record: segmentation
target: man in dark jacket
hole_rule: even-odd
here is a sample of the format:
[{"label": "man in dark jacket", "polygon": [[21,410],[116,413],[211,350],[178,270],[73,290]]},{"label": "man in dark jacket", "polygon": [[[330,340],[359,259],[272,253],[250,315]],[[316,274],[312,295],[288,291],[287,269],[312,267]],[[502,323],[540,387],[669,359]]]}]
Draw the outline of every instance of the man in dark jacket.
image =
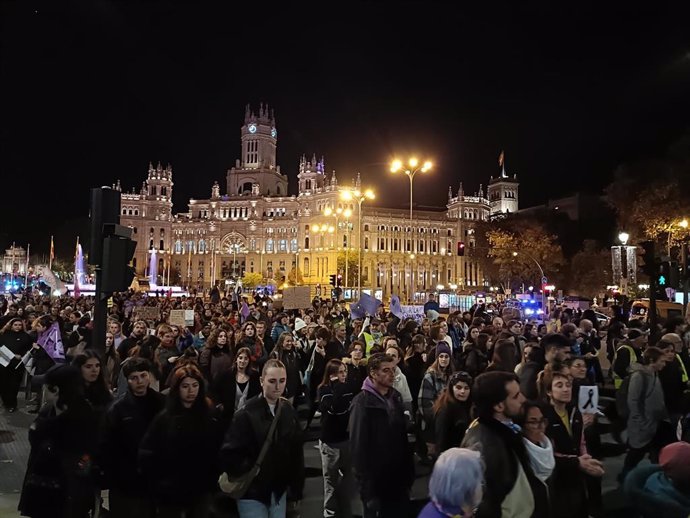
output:
[{"label": "man in dark jacket", "polygon": [[287,507],[296,508],[301,499],[305,478],[302,430],[295,410],[286,399],[281,397],[285,389],[287,378],[285,366],[279,360],[270,359],[264,364],[261,378],[262,394],[249,400],[244,408],[237,412],[227,433],[220,454],[221,467],[231,478],[245,474],[255,465],[269,432],[273,419],[278,418],[272,441],[258,473],[251,483],[246,493],[237,503],[240,515],[258,515],[285,516]]},{"label": "man in dark jacket", "polygon": [[363,385],[363,390],[354,398],[349,422],[350,434],[350,444],[355,475],[358,483],[363,504],[363,518],[389,518],[407,516],[410,489],[414,480],[414,468],[412,450],[407,439],[407,422],[400,393],[393,388],[395,373],[395,363],[391,357],[382,353],[372,355],[368,362],[369,375]]},{"label": "man in dark jacket", "polygon": [[461,446],[480,450],[485,467],[485,484],[482,500],[477,513],[478,517],[522,516],[543,517],[548,516],[548,501],[545,486],[539,482],[533,473],[519,427],[512,421],[522,416],[525,398],[520,391],[517,376],[513,373],[494,371],[478,376],[471,391],[477,417],[466,433]]},{"label": "man in dark jacket", "polygon": [[115,402],[106,413],[101,448],[101,464],[105,474],[106,483],[109,487],[110,516],[114,518],[148,518],[153,516],[153,503],[147,490],[147,485],[137,470],[137,456],[140,443],[154,417],[162,410],[165,404],[165,397],[149,387],[150,381],[150,363],[144,358],[133,358],[124,364],[123,372],[128,384],[127,394]]},{"label": "man in dark jacket", "polygon": [[[563,362],[570,353],[571,345],[567,337],[559,333],[549,333],[542,338],[538,348],[534,347],[527,364],[522,369],[519,377],[520,389],[525,398],[532,400],[540,399],[537,386],[537,379],[538,375],[543,369],[546,364],[556,360]],[[540,357],[540,348],[543,353],[543,357]]]}]

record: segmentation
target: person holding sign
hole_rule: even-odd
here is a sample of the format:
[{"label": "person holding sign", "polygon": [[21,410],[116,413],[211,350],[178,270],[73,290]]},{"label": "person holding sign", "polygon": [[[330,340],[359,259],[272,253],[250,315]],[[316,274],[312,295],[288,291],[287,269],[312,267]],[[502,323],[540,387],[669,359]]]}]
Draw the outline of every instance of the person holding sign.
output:
[{"label": "person holding sign", "polygon": [[588,510],[585,474],[600,477],[604,474],[603,464],[589,455],[584,444],[583,436],[584,428],[593,423],[593,415],[588,413],[584,419],[578,407],[570,407],[572,396],[572,384],[569,376],[556,370],[549,370],[544,372],[543,385],[550,404],[544,407],[544,416],[548,421],[546,434],[552,442],[556,464],[552,477],[553,485],[550,499],[558,509],[554,509],[556,515],[565,518],[588,518]]}]

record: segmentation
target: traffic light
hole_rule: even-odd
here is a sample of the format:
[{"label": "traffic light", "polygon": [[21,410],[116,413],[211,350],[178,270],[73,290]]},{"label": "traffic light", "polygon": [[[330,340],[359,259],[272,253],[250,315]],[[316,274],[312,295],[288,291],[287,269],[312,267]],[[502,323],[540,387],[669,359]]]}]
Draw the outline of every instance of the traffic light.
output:
[{"label": "traffic light", "polygon": [[461,241],[459,241],[457,245],[457,255],[460,256],[464,256],[465,252],[465,243]]},{"label": "traffic light", "polygon": [[339,274],[337,276],[337,287],[343,286],[342,285],[342,276],[343,275]]},{"label": "traffic light", "polygon": [[657,284],[660,288],[664,289],[671,286],[671,263],[668,261],[662,261],[656,273]]},{"label": "traffic light", "polygon": [[329,277],[330,281],[329,281],[331,286],[332,285],[333,287],[337,287],[337,279],[335,274],[331,274]]},{"label": "traffic light", "polygon": [[130,238],[115,236],[108,236],[103,239],[102,269],[101,278],[102,278],[101,289],[104,293],[121,292],[128,290],[136,273],[131,264],[136,248],[136,242]]},{"label": "traffic light", "polygon": [[659,266],[655,256],[655,245],[654,241],[645,241],[640,244],[643,250],[641,258],[642,262],[641,267],[642,272],[650,278],[650,280],[655,279],[659,272]]}]

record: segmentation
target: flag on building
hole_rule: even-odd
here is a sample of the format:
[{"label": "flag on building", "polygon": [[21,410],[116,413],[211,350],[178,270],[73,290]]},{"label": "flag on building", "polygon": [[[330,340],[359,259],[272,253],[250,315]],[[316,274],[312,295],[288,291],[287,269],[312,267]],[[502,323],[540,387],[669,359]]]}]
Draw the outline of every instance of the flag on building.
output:
[{"label": "flag on building", "polygon": [[50,246],[49,265],[49,269],[52,269],[52,263],[55,257],[53,236],[51,234]]},{"label": "flag on building", "polygon": [[504,165],[504,151],[502,150],[499,156],[498,162],[501,167]]}]

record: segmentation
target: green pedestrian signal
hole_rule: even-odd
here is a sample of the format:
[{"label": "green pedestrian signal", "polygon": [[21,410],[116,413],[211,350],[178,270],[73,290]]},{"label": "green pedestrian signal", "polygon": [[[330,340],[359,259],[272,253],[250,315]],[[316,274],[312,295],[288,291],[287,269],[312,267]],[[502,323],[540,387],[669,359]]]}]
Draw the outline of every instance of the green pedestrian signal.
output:
[{"label": "green pedestrian signal", "polygon": [[665,286],[666,284],[666,278],[664,275],[660,275],[658,281],[659,286]]}]

